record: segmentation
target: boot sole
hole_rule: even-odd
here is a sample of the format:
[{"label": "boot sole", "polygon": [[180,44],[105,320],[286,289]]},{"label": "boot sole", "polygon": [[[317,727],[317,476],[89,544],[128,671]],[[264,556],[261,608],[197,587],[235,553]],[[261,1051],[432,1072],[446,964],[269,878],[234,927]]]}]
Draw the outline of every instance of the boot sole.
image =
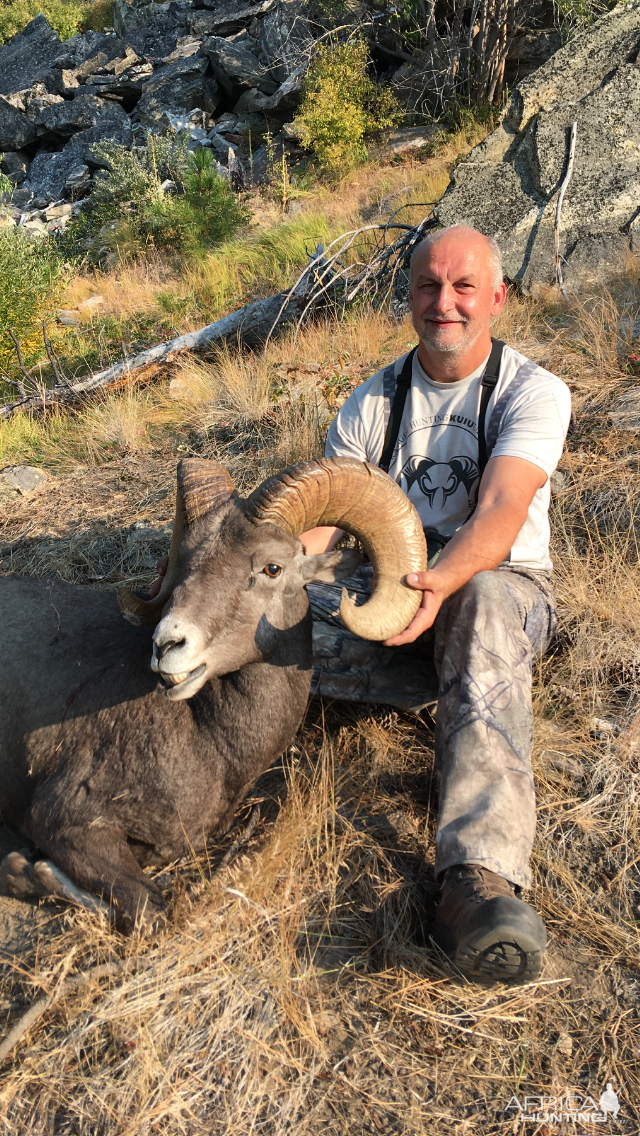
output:
[{"label": "boot sole", "polygon": [[544,925],[537,913],[528,905],[520,900],[507,897],[496,897],[483,905],[481,925],[468,931],[454,943],[449,927],[436,924],[433,936],[435,942],[443,949],[463,975],[477,982],[520,984],[536,980],[539,976],[547,940]]}]

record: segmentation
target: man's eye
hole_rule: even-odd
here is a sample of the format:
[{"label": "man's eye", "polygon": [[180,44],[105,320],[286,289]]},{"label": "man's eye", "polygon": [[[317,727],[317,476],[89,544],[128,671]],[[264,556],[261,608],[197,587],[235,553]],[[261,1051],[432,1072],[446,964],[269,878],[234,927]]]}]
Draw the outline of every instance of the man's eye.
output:
[{"label": "man's eye", "polygon": [[271,563],[264,566],[263,572],[270,578],[275,578],[279,576],[282,570],[280,566],[276,564]]}]

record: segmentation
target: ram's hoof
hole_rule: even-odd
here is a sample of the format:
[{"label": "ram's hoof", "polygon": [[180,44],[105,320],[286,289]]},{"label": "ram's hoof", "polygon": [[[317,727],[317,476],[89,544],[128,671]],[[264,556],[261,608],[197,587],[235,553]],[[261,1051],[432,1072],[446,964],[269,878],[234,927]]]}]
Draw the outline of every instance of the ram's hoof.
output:
[{"label": "ram's hoof", "polygon": [[48,894],[47,890],[42,890],[42,886],[35,877],[34,866],[21,852],[16,851],[6,855],[0,864],[0,894],[22,899],[34,896],[40,896]]}]

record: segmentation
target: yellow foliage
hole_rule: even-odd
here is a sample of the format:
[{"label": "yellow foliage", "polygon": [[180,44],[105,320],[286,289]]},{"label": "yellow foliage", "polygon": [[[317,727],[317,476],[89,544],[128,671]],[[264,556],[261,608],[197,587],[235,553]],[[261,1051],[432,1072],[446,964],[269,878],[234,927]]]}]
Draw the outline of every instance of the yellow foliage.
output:
[{"label": "yellow foliage", "polygon": [[332,176],[343,173],[366,158],[365,137],[375,131],[391,126],[401,118],[402,111],[389,87],[378,86],[367,73],[369,58],[367,43],[359,39],[345,44],[320,45],[306,78],[303,101],[296,121],[304,146],[315,151],[323,168]]}]

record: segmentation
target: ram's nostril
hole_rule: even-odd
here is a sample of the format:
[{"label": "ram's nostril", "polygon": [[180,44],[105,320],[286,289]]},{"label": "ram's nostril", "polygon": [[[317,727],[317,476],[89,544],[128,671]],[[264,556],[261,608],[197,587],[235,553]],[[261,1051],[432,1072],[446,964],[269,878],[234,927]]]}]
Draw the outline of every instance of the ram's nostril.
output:
[{"label": "ram's nostril", "polygon": [[168,651],[185,646],[186,641],[183,637],[181,640],[174,640],[165,642],[161,644],[157,645],[157,650],[158,658],[162,659]]}]

